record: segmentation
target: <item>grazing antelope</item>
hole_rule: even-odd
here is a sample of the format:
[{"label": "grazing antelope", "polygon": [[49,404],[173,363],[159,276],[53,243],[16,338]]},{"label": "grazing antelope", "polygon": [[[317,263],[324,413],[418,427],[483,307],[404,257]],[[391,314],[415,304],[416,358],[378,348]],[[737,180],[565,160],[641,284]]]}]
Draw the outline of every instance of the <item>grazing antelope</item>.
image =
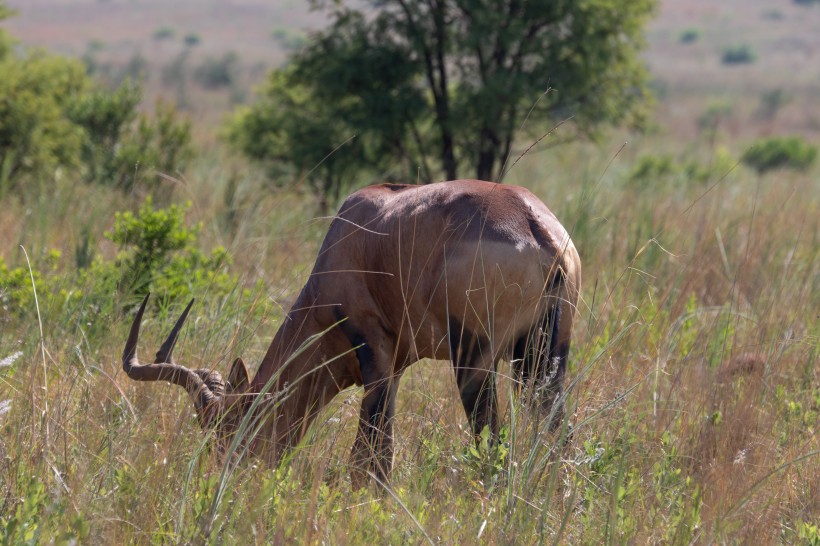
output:
[{"label": "grazing antelope", "polygon": [[256,428],[241,441],[248,451],[276,465],[285,449],[295,445],[322,408],[340,391],[354,385],[364,386],[359,425],[352,456],[352,481],[361,485],[370,470],[380,481],[388,478],[393,463],[392,422],[400,377],[409,365],[423,358],[451,360],[464,409],[476,436],[487,426],[498,437],[495,371],[498,359],[512,359],[514,378],[532,384],[554,426],[562,421],[563,410],[562,383],[568,357],[573,318],[581,281],[580,258],[564,227],[539,199],[525,188],[467,179],[420,186],[387,184],[363,188],[348,197],[330,226],[311,274],[275,336],[252,381],[241,358],[234,362],[226,382],[216,371],[188,369],[173,362],[171,352],[193,301],[189,304],[151,364],[140,364],[136,352],[140,324],[148,296],[137,312],[123,354],[123,369],[131,379],[142,381],[165,380],[185,388],[192,398],[202,427],[214,427],[223,448],[248,414],[257,418]]}]

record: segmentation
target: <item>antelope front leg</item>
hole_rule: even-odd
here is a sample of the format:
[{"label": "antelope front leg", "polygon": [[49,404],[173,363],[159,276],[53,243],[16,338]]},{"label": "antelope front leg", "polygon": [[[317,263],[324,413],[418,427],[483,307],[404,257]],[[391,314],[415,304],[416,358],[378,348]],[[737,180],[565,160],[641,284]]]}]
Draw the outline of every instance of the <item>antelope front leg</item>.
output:
[{"label": "antelope front leg", "polygon": [[393,418],[395,410],[395,402],[399,377],[389,377],[365,384],[365,391],[362,403],[357,437],[352,450],[351,471],[351,480],[355,488],[360,488],[367,484],[369,478],[367,472],[371,471],[380,482],[386,483],[392,470],[393,456]]}]

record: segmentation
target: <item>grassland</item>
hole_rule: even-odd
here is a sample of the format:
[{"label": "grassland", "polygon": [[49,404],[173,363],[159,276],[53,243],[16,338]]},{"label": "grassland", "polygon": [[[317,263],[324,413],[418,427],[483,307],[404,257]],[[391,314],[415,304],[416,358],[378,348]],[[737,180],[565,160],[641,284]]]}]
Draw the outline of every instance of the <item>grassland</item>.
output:
[{"label": "grassland", "polygon": [[[713,29],[723,16],[739,27],[781,32],[765,1],[717,18],[703,2],[669,3],[651,29],[649,61],[668,92],[659,101],[655,130],[641,136],[614,129],[601,140],[533,150],[516,164],[507,182],[527,185],[549,205],[570,231],[584,263],[584,287],[571,358],[568,420],[575,426],[572,439],[546,432],[534,413],[511,398],[507,365],[498,368],[505,430],[501,449],[473,448],[448,362],[420,362],[403,377],[397,411],[395,472],[389,489],[352,490],[347,475],[348,455],[355,431],[359,390],[342,392],[287,463],[273,470],[252,461],[226,466],[207,448],[188,399],[177,387],[130,383],[120,369],[120,355],[131,317],[119,311],[130,304],[123,294],[94,291],[101,281],[77,268],[80,255],[112,263],[118,248],[102,234],[112,229],[116,211],[136,209],[143,198],[57,178],[45,190],[5,199],[0,210],[0,257],[29,273],[20,244],[27,250],[38,289],[38,306],[31,292],[0,295],[0,516],[6,522],[0,533],[9,543],[81,541],[91,543],[557,543],[561,544],[820,543],[820,176],[820,166],[806,172],[776,171],[761,176],[739,164],[739,155],[758,135],[798,132],[817,143],[819,112],[810,107],[820,85],[817,63],[769,61],[766,33],[730,35],[748,39],[760,56],[751,66],[725,67],[718,60],[727,38]],[[280,190],[205,135],[201,156],[184,176],[169,184],[169,202],[191,201],[186,222],[203,224],[196,245],[206,250],[222,244],[234,260],[228,269],[235,289],[204,283],[175,355],[184,364],[225,370],[235,355],[258,363],[289,302],[301,287],[327,224],[299,188]],[[142,328],[143,355],[157,345],[184,301],[153,310]],[[758,115],[762,92],[781,87],[790,100],[771,117]],[[647,180],[635,170],[645,156],[670,158],[672,167]],[[790,3],[777,7],[790,22],[819,18],[820,10],[798,12]],[[701,41],[682,46],[677,36],[694,23],[704,29]],[[710,59],[705,68],[678,58],[670,69],[662,60],[701,54]],[[710,109],[722,112],[715,122],[697,122]],[[193,111],[213,104],[203,91]],[[124,6],[115,1],[95,4],[101,11]],[[212,136],[215,116],[198,127]],[[816,36],[792,31],[807,44]],[[758,82],[757,70],[775,75]]]}]

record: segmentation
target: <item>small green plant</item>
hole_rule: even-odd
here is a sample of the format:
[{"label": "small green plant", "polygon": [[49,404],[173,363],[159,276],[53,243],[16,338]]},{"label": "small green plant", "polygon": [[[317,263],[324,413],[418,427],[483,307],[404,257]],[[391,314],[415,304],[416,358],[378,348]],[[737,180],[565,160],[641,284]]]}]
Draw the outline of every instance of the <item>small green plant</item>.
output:
[{"label": "small green plant", "polygon": [[700,39],[701,34],[700,30],[694,28],[690,28],[685,30],[680,34],[679,38],[679,42],[683,44],[688,44],[696,42]]},{"label": "small green plant", "polygon": [[239,58],[237,54],[233,52],[228,52],[220,58],[207,57],[201,65],[196,68],[193,75],[196,81],[206,89],[217,89],[230,87],[235,84],[238,78],[239,66]]},{"label": "small green plant", "polygon": [[496,484],[503,475],[509,451],[509,426],[503,426],[499,432],[499,438],[494,439],[489,428],[485,426],[480,433],[477,444],[472,442],[466,449],[464,460],[472,469],[475,473],[477,478],[488,488]]},{"label": "small green plant", "polygon": [[658,155],[648,154],[639,158],[627,177],[628,185],[635,189],[642,190],[655,185],[675,172],[676,166],[672,157],[668,155]]},{"label": "small green plant", "polygon": [[760,174],[776,169],[783,168],[805,171],[814,163],[818,153],[817,148],[798,136],[791,137],[774,137],[763,139],[757,142],[742,155],[742,162]]},{"label": "small green plant", "polygon": [[183,41],[186,46],[191,47],[198,45],[201,41],[201,37],[196,33],[189,33],[184,37]]},{"label": "small green plant", "polygon": [[815,524],[800,521],[797,526],[797,538],[799,539],[799,543],[808,546],[820,546],[820,524],[815,523]]},{"label": "small green plant", "polygon": [[732,65],[749,64],[755,62],[756,56],[751,47],[747,45],[739,45],[725,48],[721,56],[721,63],[728,65]]},{"label": "small green plant", "polygon": [[120,250],[115,263],[109,266],[120,272],[119,287],[123,293],[140,295],[150,291],[158,292],[158,302],[167,302],[194,292],[215,291],[224,295],[233,290],[239,281],[226,270],[232,261],[223,247],[216,247],[208,256],[194,246],[201,226],[185,227],[185,213],[190,203],[184,206],[172,205],[166,209],[155,209],[149,196],[136,214],[128,212],[116,214],[113,230],[105,234],[106,238],[117,244]]},{"label": "small green plant", "polygon": [[155,30],[153,34],[153,39],[158,41],[167,40],[174,38],[175,34],[175,30],[171,27],[167,26],[163,26]]},{"label": "small green plant", "polygon": [[280,27],[273,30],[271,34],[272,38],[278,45],[284,49],[293,51],[301,48],[305,45],[306,41],[304,34],[294,31],[293,29]]},{"label": "small green plant", "polygon": [[714,132],[723,120],[729,117],[732,113],[733,108],[730,103],[723,101],[718,101],[710,104],[702,115],[698,117],[697,124],[699,129],[704,132]]},{"label": "small green plant", "polygon": [[777,114],[784,105],[788,103],[790,99],[782,88],[778,88],[762,92],[760,96],[760,105],[757,113],[760,118],[766,120],[771,120],[775,118]]},{"label": "small green plant", "polygon": [[52,492],[46,491],[45,484],[36,477],[32,476],[23,482],[25,490],[21,492],[19,500],[7,516],[0,516],[0,544],[37,544],[43,542],[62,544],[71,544],[80,542],[88,537],[91,529],[90,525],[81,513],[75,513],[69,506],[69,500],[59,495],[55,499]]}]

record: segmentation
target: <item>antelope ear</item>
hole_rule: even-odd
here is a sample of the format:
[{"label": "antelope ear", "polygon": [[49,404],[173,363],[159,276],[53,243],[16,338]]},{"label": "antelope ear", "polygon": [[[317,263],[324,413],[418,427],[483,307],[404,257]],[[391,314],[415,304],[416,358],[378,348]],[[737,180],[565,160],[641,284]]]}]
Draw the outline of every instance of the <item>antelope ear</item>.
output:
[{"label": "antelope ear", "polygon": [[243,392],[249,385],[249,374],[246,366],[244,362],[241,358],[237,358],[233,363],[227,380],[228,382],[228,392]]}]

